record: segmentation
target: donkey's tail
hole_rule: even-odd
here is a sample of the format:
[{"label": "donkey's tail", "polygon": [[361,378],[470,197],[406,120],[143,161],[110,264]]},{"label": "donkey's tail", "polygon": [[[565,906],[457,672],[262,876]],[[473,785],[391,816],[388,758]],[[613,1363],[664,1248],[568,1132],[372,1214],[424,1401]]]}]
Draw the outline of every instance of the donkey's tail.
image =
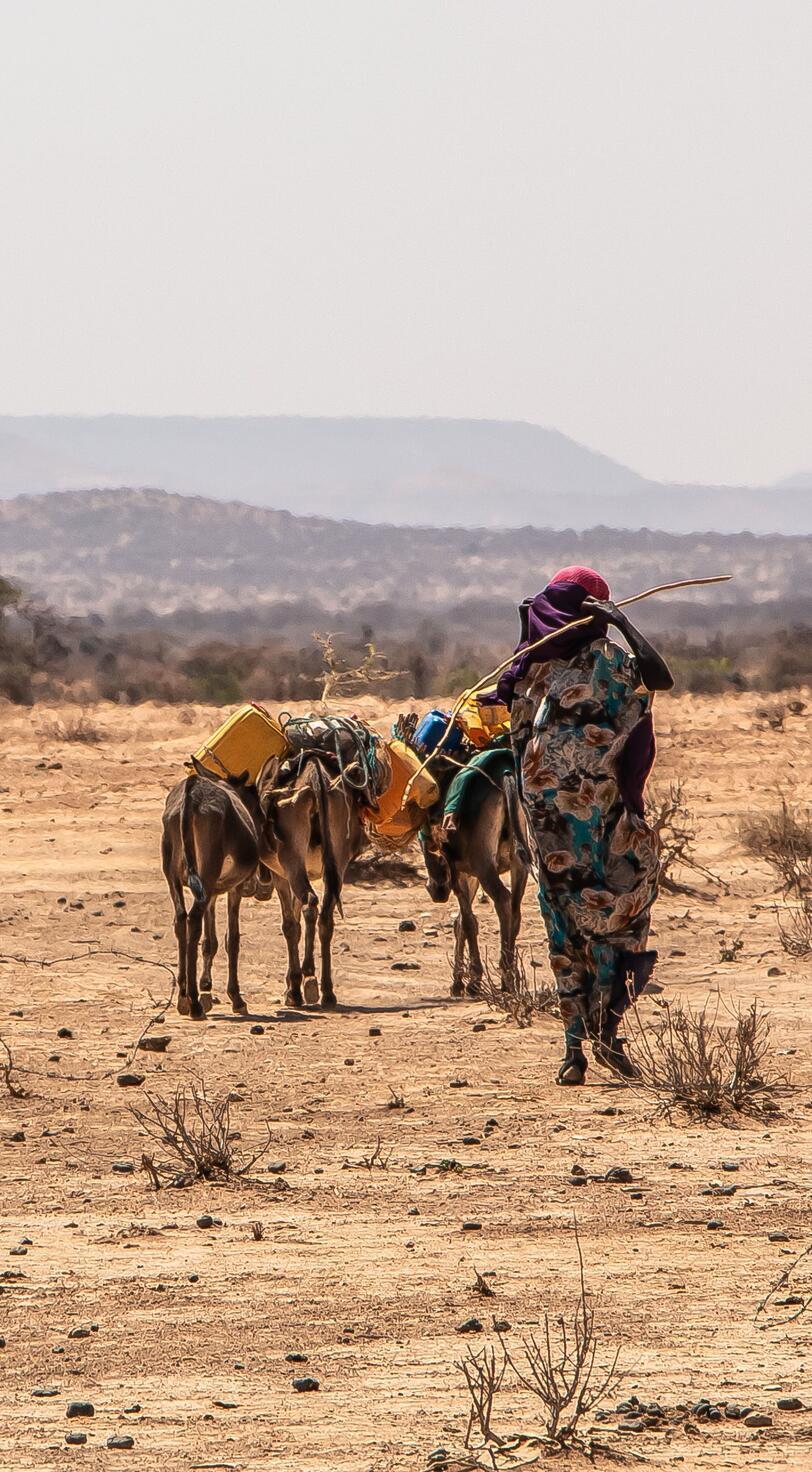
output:
[{"label": "donkey's tail", "polygon": [[186,778],[180,812],[180,826],[183,855],[187,871],[187,883],[196,902],[204,906],[207,898],[202,881],[195,868],[196,860],[194,852],[192,817],[190,809],[189,798],[192,788],[198,780],[195,773]]},{"label": "donkey's tail", "polygon": [[317,809],[321,839],[325,900],[328,896],[333,898],[342,917],[343,911],[341,900],[341,883],[334,851],[327,798],[328,792],[326,777],[320,762],[317,760],[311,763],[312,780],[316,797]]},{"label": "donkey's tail", "polygon": [[521,814],[521,806],[518,794],[518,788],[515,776],[508,772],[502,779],[502,783],[511,837],[517,855],[521,862],[529,868],[532,866],[532,860],[525,841],[525,829]]}]

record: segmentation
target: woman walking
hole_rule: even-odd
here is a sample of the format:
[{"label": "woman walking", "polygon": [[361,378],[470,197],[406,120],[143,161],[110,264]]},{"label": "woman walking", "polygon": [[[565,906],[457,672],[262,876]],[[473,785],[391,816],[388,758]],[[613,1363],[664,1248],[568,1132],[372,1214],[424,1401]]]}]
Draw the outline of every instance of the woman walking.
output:
[{"label": "woman walking", "polygon": [[[539,861],[539,896],[565,1031],[566,1053],[557,1080],[562,1084],[581,1084],[588,1066],[583,1043],[589,1036],[595,1060],[626,1077],[636,1074],[617,1032],[624,1009],[651,976],[657,953],[647,948],[652,905],[657,893],[659,870],[658,841],[644,819],[644,788],[655,754],[650,692],[673,688],[673,677],[664,661],[612,601],[606,581],[592,569],[574,566],[559,570],[540,594],[520,605],[521,637],[514,662],[499,680],[498,694],[511,709],[511,729],[524,802]],[[610,624],[625,638],[632,655],[606,637]],[[527,645],[550,633],[555,636],[537,651],[527,651]],[[575,630],[565,626],[587,615],[591,622]]]}]

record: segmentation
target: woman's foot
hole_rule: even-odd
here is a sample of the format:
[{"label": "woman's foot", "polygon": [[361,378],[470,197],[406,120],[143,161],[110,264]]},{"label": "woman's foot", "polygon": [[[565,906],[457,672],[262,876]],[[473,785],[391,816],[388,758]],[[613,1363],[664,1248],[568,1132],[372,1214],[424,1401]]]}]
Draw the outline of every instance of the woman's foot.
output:
[{"label": "woman's foot", "polygon": [[583,1084],[587,1066],[587,1060],[582,1048],[568,1046],[562,1063],[557,1076],[558,1085],[570,1086]]},{"label": "woman's foot", "polygon": [[640,1071],[636,1064],[627,1056],[624,1050],[625,1039],[609,1036],[596,1043],[593,1050],[596,1062],[605,1066],[620,1077],[634,1080],[640,1078]]}]

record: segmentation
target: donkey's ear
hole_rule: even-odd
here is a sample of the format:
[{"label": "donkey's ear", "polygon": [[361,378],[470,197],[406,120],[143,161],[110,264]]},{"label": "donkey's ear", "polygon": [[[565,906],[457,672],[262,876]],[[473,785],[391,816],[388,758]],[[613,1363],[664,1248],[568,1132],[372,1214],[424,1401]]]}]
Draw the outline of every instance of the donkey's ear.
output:
[{"label": "donkey's ear", "polygon": [[249,784],[249,770],[246,768],[243,772],[237,775],[230,774],[228,778],[229,785],[238,788],[243,787]]},{"label": "donkey's ear", "polygon": [[218,774],[206,768],[200,760],[194,755],[191,755],[190,760],[195,772],[198,776],[211,781],[222,781],[222,777]]}]

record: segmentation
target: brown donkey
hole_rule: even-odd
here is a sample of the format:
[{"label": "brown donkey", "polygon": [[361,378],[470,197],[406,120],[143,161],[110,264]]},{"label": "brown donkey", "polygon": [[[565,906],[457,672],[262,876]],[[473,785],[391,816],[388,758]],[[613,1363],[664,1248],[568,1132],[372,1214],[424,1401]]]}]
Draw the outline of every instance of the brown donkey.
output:
[{"label": "brown donkey", "polygon": [[[270,877],[262,864],[265,848],[264,819],[256,788],[243,777],[222,779],[207,771],[193,757],[194,772],[168,793],[163,816],[162,865],[174,906],[174,927],[178,945],[178,1012],[199,1021],[211,1009],[212,965],[217,949],[214,908],[219,895],[227,894],[228,918],[226,945],[228,960],[228,995],[234,1012],[243,1013],[248,1009],[239,989],[238,966],[240,939],[239,916],[242,897],[256,891],[258,877],[267,881]],[[203,967],[198,988],[197,969],[201,932],[203,937]],[[187,916],[183,886],[190,890],[194,900]]]}]

